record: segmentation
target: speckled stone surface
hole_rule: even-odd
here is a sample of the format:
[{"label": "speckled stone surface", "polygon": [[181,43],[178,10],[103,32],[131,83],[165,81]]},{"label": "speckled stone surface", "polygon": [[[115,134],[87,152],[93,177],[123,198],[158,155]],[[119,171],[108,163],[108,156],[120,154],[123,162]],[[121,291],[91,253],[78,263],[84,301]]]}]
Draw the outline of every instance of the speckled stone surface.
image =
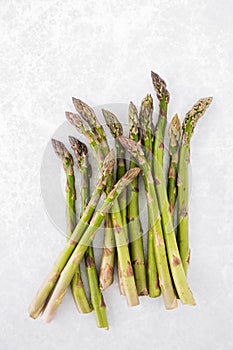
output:
[{"label": "speckled stone surface", "polygon": [[[233,154],[233,103],[232,94],[233,58],[232,2],[227,0],[190,1],[186,0],[104,1],[38,1],[0,1],[0,114],[1,122],[0,193],[1,197],[0,216],[1,285],[0,292],[0,350],[28,349],[43,350],[78,349],[99,350],[109,346],[114,349],[199,350],[213,349],[220,350],[229,350],[233,348],[233,238],[232,170]],[[192,141],[191,167],[192,181],[190,211],[190,222],[192,255],[189,280],[197,301],[197,306],[193,308],[180,306],[176,311],[169,312],[164,310],[162,299],[142,298],[140,307],[128,308],[124,299],[119,296],[117,282],[104,294],[107,305],[110,328],[109,332],[96,329],[94,315],[78,315],[69,292],[65,298],[53,322],[49,325],[27,318],[27,307],[52,262],[64,244],[64,238],[49,219],[41,197],[40,172],[43,155],[49,140],[56,130],[64,121],[64,110],[73,110],[71,96],[79,97],[94,106],[115,103],[127,104],[131,99],[138,105],[147,92],[153,92],[150,76],[151,68],[166,79],[171,95],[169,118],[177,111],[182,117],[199,97],[213,95],[214,100],[205,118],[200,121]]]}]

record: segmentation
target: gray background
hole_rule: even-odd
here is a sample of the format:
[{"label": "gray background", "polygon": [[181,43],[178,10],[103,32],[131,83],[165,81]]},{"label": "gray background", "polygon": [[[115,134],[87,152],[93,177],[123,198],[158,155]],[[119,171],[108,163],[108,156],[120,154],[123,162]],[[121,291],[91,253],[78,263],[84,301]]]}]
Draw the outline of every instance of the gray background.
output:
[{"label": "gray background", "polygon": [[[1,227],[0,254],[1,268],[0,309],[0,349],[101,349],[108,347],[124,349],[233,349],[233,322],[232,309],[233,305],[232,202],[233,123],[232,118],[233,109],[232,96],[233,55],[232,2],[227,0],[221,1],[156,0],[134,1],[9,1],[0,1],[0,60],[1,155],[0,159]],[[49,220],[44,207],[40,191],[40,167],[45,147],[56,129],[64,120],[64,111],[72,108],[70,96],[77,96],[94,106],[106,103],[128,103],[131,99],[138,105],[147,92],[153,92],[150,77],[151,68],[166,79],[172,95],[169,111],[169,118],[177,111],[182,118],[185,113],[199,97],[213,95],[214,102],[199,125],[192,142],[192,198],[190,206],[192,261],[189,274],[189,280],[197,301],[197,307],[180,307],[174,312],[165,311],[161,299],[153,300],[144,297],[140,306],[132,309],[127,307],[124,298],[120,297],[116,282],[105,294],[110,325],[110,332],[96,329],[93,315],[81,316],[76,312],[70,295],[66,296],[53,322],[48,325],[29,319],[27,315],[27,307],[46,272],[64,243],[64,238]]]}]

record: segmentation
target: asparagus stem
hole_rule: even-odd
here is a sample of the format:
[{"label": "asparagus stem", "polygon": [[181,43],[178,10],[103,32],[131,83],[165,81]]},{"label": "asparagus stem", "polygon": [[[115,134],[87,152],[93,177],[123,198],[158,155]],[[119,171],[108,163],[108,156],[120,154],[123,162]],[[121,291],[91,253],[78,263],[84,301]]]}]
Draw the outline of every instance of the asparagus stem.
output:
[{"label": "asparagus stem", "polygon": [[[126,172],[125,151],[123,147],[122,147],[117,138],[123,134],[123,129],[121,124],[115,115],[109,111],[103,109],[102,111],[107,125],[110,129],[111,133],[115,139],[115,144],[117,155],[117,167],[116,178],[117,182]],[[126,236],[128,236],[127,229],[127,212],[126,208],[127,204],[127,192],[126,190],[121,193],[118,200],[121,215],[122,225],[126,228],[124,228]],[[121,295],[125,295],[124,290],[124,284],[122,280],[122,276],[119,272],[118,275],[119,287]],[[118,269],[120,268],[120,264],[118,260]],[[119,260],[119,254],[118,257]]]},{"label": "asparagus stem", "polygon": [[179,159],[178,174],[177,182],[178,188],[178,217],[177,238],[181,259],[185,273],[187,274],[190,256],[188,230],[188,167],[190,160],[190,143],[197,121],[201,118],[212,101],[212,96],[207,98],[203,98],[198,101],[186,115],[182,127],[183,131],[182,136]]},{"label": "asparagus stem", "polygon": [[89,287],[90,289],[91,301],[95,312],[95,316],[97,325],[97,327],[107,329],[109,329],[106,311],[106,305],[102,294],[99,285],[99,281],[95,263],[94,252],[93,248],[90,242],[90,245],[85,253],[85,261],[88,280]]},{"label": "asparagus stem", "polygon": [[66,293],[68,287],[72,279],[77,267],[84,255],[88,247],[94,238],[97,231],[103,221],[106,214],[111,208],[115,200],[118,196],[125,188],[138,174],[140,170],[139,168],[135,168],[128,171],[116,184],[112,190],[105,199],[103,203],[92,218],[88,227],[74,250],[70,258],[62,272],[60,277],[55,288],[51,297],[44,311],[43,316],[44,321],[49,322],[51,321],[57,309]]},{"label": "asparagus stem", "polygon": [[[151,95],[147,95],[143,100],[141,104],[140,116],[141,138],[141,142],[144,147],[145,156],[150,167],[152,170],[152,164],[153,156],[152,158],[153,136],[153,125],[152,121],[153,107],[153,100]],[[154,249],[154,242],[153,233],[150,228],[153,226],[151,222],[151,217],[152,216],[148,215],[148,224],[149,228],[148,233],[148,241],[147,245],[148,253],[147,263],[148,281],[149,297],[156,297],[160,295],[160,289],[158,283],[158,274]]]},{"label": "asparagus stem", "polygon": [[[66,189],[66,213],[67,235],[67,239],[69,240],[75,228],[76,224],[76,215],[75,202],[76,198],[75,181],[73,165],[74,165],[73,158],[62,142],[52,139],[52,144],[55,151],[58,156],[62,161],[67,180]],[[81,313],[88,313],[92,311],[87,298],[84,288],[81,275],[80,266],[78,266],[77,273],[74,277],[71,288],[73,297],[78,310]]]},{"label": "asparagus stem", "polygon": [[104,226],[104,244],[101,261],[100,267],[99,278],[99,283],[101,290],[105,290],[113,283],[114,273],[115,250],[115,242],[113,229],[112,225],[112,221],[111,214],[106,214]]},{"label": "asparagus stem", "polygon": [[[91,147],[98,162],[100,168],[102,167],[102,163],[105,155],[107,154],[109,149],[108,146],[105,133],[94,112],[92,108],[80,100],[73,98],[74,105],[77,110],[83,118],[88,124],[88,125],[77,115],[70,113],[66,113],[67,119],[75,126],[77,130],[85,136]],[[101,261],[100,272],[99,280],[101,289],[104,290],[112,284],[114,275],[114,260],[115,252],[114,243],[114,232],[113,234],[111,215],[107,213],[105,221],[104,244],[103,252]],[[105,192],[107,195],[111,190],[114,183],[114,179],[113,174],[110,174],[108,182]]]},{"label": "asparagus stem", "polygon": [[76,245],[89,225],[89,222],[95,210],[101,196],[104,191],[109,176],[113,171],[114,165],[114,161],[113,157],[115,152],[111,151],[104,161],[99,178],[97,183],[96,188],[92,195],[90,200],[81,218],[75,228],[70,238],[65,247],[54,264],[54,265],[41,286],[29,307],[29,315],[33,318],[37,318],[41,312],[45,304],[61,273],[69,258],[74,250]]},{"label": "asparagus stem", "polygon": [[[96,319],[97,325],[100,328],[108,329],[108,324],[106,312],[106,307],[103,296],[100,290],[99,285],[98,276],[95,263],[94,250],[91,244],[87,249],[85,256],[85,262],[92,305],[95,312]],[[73,137],[69,137],[69,139],[75,154],[78,161],[78,169],[81,175],[81,215],[82,215],[87,205],[89,199],[90,193],[90,165],[88,161],[88,151],[86,145]],[[73,277],[72,283],[74,279]]]},{"label": "asparagus stem", "polygon": [[[141,224],[139,215],[138,192],[139,192],[138,185],[138,177],[136,177],[131,183],[128,187],[128,199],[127,216],[129,228],[130,240],[130,250],[132,263],[138,294],[139,296],[148,295],[147,285],[146,278],[146,273],[144,251],[142,233]],[[139,141],[139,125],[138,114],[136,106],[131,102],[130,103],[128,112],[130,129],[129,132],[129,138],[137,142]],[[132,156],[130,158],[130,169],[136,166]]]},{"label": "asparagus stem", "polygon": [[165,307],[168,309],[172,309],[177,307],[177,300],[174,291],[169,270],[166,253],[165,245],[164,241],[160,215],[153,179],[151,169],[146,159],[142,149],[140,145],[132,140],[124,137],[120,137],[119,139],[121,143],[136,160],[142,171],[148,205],[148,209],[149,221],[150,225],[149,230],[151,230],[152,235],[154,244],[154,248],[156,260],[156,264],[158,269],[159,282],[164,301]]},{"label": "asparagus stem", "polygon": [[[152,81],[158,98],[160,102],[159,111],[159,116],[157,124],[155,129],[154,152],[154,156],[157,160],[157,167],[159,163],[161,167],[163,167],[164,149],[164,137],[167,120],[167,108],[169,101],[170,95],[166,88],[166,84],[162,78],[157,74],[153,72],[151,72]],[[154,165],[154,171],[156,174],[156,165]]]},{"label": "asparagus stem", "polygon": [[119,258],[117,255],[117,269],[118,279],[118,283],[120,294],[121,295],[125,296],[125,294],[123,282],[121,271],[120,262],[119,263]]},{"label": "asparagus stem", "polygon": [[121,214],[119,205],[117,201],[115,201],[112,210],[113,210],[112,215],[115,238],[117,249],[118,258],[119,264],[118,268],[119,268],[120,281],[123,285],[123,292],[126,297],[127,302],[129,306],[135,306],[139,304],[138,294],[136,286],[129,252],[127,235],[126,226],[124,226]]},{"label": "asparagus stem", "polygon": [[169,149],[170,161],[168,173],[168,189],[167,189],[169,205],[169,209],[171,213],[174,223],[174,209],[176,201],[177,195],[177,179],[178,165],[179,151],[180,129],[180,122],[179,118],[177,114],[175,114],[170,124],[169,129],[169,138],[170,140],[169,145]]}]

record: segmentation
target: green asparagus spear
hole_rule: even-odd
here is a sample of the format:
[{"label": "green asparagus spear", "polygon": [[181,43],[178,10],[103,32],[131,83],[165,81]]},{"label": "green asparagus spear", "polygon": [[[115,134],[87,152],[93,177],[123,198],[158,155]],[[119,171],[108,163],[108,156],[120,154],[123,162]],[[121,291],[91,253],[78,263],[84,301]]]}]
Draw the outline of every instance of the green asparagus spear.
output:
[{"label": "green asparagus spear", "polygon": [[[106,122],[107,126],[109,127],[112,134],[115,139],[120,135],[122,135],[123,131],[122,125],[120,123],[116,116],[112,113],[106,110],[102,109],[102,112]],[[121,146],[117,140],[115,140],[115,144],[117,157],[116,178],[116,180],[118,180],[125,174],[126,170],[125,155],[124,150]],[[123,226],[127,226],[126,215],[126,191],[124,191],[119,197],[119,202],[122,216],[122,220]],[[121,295],[125,295],[122,277],[120,272],[121,270],[120,265],[119,258],[119,256],[117,260],[118,282],[120,293]]]},{"label": "green asparagus spear", "polygon": [[[117,181],[125,174],[126,170],[125,151],[117,139],[117,138],[123,134],[123,129],[121,124],[115,115],[109,111],[103,109],[102,111],[107,125],[110,129],[111,133],[115,139],[115,143],[117,158],[117,166],[116,179]],[[122,219],[123,225],[127,226],[126,199],[127,201],[126,195],[126,191],[124,191],[119,197],[119,203]]]},{"label": "green asparagus spear", "polygon": [[[52,139],[52,144],[55,151],[58,156],[62,161],[67,180],[66,189],[66,213],[67,235],[67,239],[69,240],[76,225],[76,215],[75,202],[76,198],[75,181],[73,166],[73,158],[62,142]],[[84,288],[81,276],[80,266],[78,266],[77,272],[72,282],[72,294],[77,308],[80,313],[88,313],[92,311],[87,298]]]},{"label": "green asparagus spear", "polygon": [[168,173],[168,188],[167,190],[168,194],[169,208],[174,222],[174,209],[176,201],[177,195],[177,177],[178,165],[179,151],[180,129],[180,122],[179,118],[177,114],[176,113],[174,117],[173,117],[169,127],[169,149],[170,161]]},{"label": "green asparagus spear", "polygon": [[151,95],[147,95],[142,101],[141,106],[139,117],[141,136],[141,142],[144,147],[144,152],[148,162],[151,168],[152,168],[152,162],[153,140],[153,135],[154,129],[152,120],[153,110],[153,100]]},{"label": "green asparagus spear", "polygon": [[63,298],[72,279],[77,267],[84,255],[88,247],[94,238],[96,233],[102,222],[107,212],[109,212],[114,202],[120,194],[125,188],[138,174],[140,170],[139,168],[135,168],[129,170],[116,184],[112,190],[105,199],[103,203],[98,210],[97,210],[84,234],[74,250],[65,267],[62,272],[57,284],[49,301],[44,311],[43,316],[44,321],[49,322],[51,321],[58,307],[61,303]]},{"label": "green asparagus spear", "polygon": [[[116,200],[113,205],[112,211],[112,217],[116,244],[118,256],[119,265],[118,267],[119,271],[120,283],[122,283],[123,293],[126,297],[127,302],[129,306],[135,306],[139,304],[138,294],[135,281],[134,276],[128,245],[127,232],[127,226],[124,227],[119,205]],[[121,179],[125,178],[123,176]]]},{"label": "green asparagus spear", "polygon": [[[129,252],[128,245],[127,218],[127,213],[126,209],[127,193],[125,189],[119,197],[119,207],[116,202],[113,207],[113,224],[115,232],[115,240],[117,245],[118,259],[118,270],[119,286],[121,294],[126,296],[128,304],[132,306],[139,303],[135,286],[135,282],[134,277],[132,271],[132,267]],[[121,124],[115,115],[109,111],[103,109],[102,111],[105,118],[107,124],[112,134],[115,139],[115,143],[117,154],[117,168],[116,177],[118,181],[125,173],[126,171],[125,153],[124,149],[119,142],[117,138],[123,134],[123,129]]]},{"label": "green asparagus spear", "polygon": [[[130,306],[138,305],[139,302],[137,292],[129,251],[128,244],[127,216],[126,206],[127,194],[126,190],[121,193],[119,197],[118,202],[116,201],[113,206],[113,211],[112,215],[114,231],[115,235],[115,239],[117,247],[118,257],[119,283],[121,294],[126,295],[127,301]],[[112,134],[115,139],[115,143],[117,152],[117,181],[123,176],[126,171],[125,155],[125,151],[118,140],[118,137],[122,136],[123,130],[122,125],[114,114],[106,110],[102,110],[107,124]]]},{"label": "green asparagus spear", "polygon": [[207,98],[203,98],[198,101],[186,115],[182,127],[183,131],[182,136],[179,159],[178,174],[177,182],[178,188],[178,217],[177,238],[181,259],[185,273],[187,274],[188,267],[190,254],[189,249],[188,226],[188,166],[190,159],[190,141],[194,131],[197,121],[201,118],[212,101],[212,96]]},{"label": "green asparagus spear", "polygon": [[41,312],[51,292],[56,284],[59,277],[62,271],[68,260],[75,248],[77,243],[80,239],[85,231],[89,226],[89,222],[95,210],[101,196],[105,189],[108,179],[109,175],[113,172],[114,164],[114,151],[111,151],[104,161],[98,181],[96,187],[84,212],[81,218],[75,228],[71,236],[64,249],[59,256],[54,265],[41,286],[29,307],[29,315],[33,318],[37,318]]},{"label": "green asparagus spear", "polygon": [[76,215],[75,204],[76,198],[75,181],[73,165],[74,165],[73,158],[63,143],[57,140],[53,139],[51,141],[55,152],[62,162],[66,177],[66,224],[67,228],[66,230],[67,234],[67,238],[69,239],[76,225]]},{"label": "green asparagus spear", "polygon": [[[95,261],[94,252],[92,245],[90,245],[87,250],[85,254],[85,262],[89,286],[92,305],[95,312],[96,320],[98,327],[108,329],[108,324],[104,299],[99,287],[98,275],[97,273]],[[81,182],[80,186],[81,190],[81,215],[82,215],[86,207],[89,200],[90,192],[90,165],[88,161],[88,151],[86,145],[80,141],[75,138],[70,136],[69,139],[73,150],[77,159],[78,169],[81,175]],[[72,282],[75,281],[73,277]]]},{"label": "green asparagus spear", "polygon": [[[138,177],[136,177],[131,183],[128,187],[128,203],[127,212],[128,226],[130,238],[130,249],[132,265],[133,267],[138,294],[139,296],[148,295],[147,285],[146,280],[146,273],[144,252],[142,232],[140,219],[139,215],[139,211],[138,194],[139,190]],[[135,105],[131,102],[130,103],[128,112],[129,122],[129,138],[137,142],[139,141],[139,122],[137,109]],[[130,158],[130,169],[136,166],[136,165],[132,156]]]},{"label": "green asparagus spear", "polygon": [[[141,142],[144,147],[144,153],[148,163],[152,170],[152,164],[153,156],[152,158],[153,138],[153,124],[152,120],[153,108],[153,100],[151,95],[147,95],[143,100],[141,104],[140,117],[139,122],[140,120],[141,134]],[[150,297],[156,297],[160,295],[160,289],[158,283],[158,274],[154,249],[153,234],[152,229],[153,225],[150,221],[152,216],[148,215],[148,221],[149,219],[148,226],[149,227],[148,234],[148,241],[147,245],[148,253],[147,263],[148,281],[148,288]]]}]

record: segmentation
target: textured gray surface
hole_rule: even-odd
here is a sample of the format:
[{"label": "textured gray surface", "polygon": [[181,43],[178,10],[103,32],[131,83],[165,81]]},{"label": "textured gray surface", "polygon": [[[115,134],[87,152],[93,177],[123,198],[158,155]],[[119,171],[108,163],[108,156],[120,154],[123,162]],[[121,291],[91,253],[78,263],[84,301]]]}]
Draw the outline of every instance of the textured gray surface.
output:
[{"label": "textured gray surface", "polygon": [[[1,261],[0,316],[0,350],[24,349],[103,349],[108,342],[114,348],[153,349],[232,349],[233,308],[232,201],[233,124],[232,119],[233,104],[232,99],[233,53],[232,2],[227,0],[165,1],[79,1],[0,1],[0,53],[1,58],[0,69],[1,148],[0,166],[1,170],[0,191],[2,200],[0,209],[1,221],[0,257]],[[150,77],[151,68],[167,79],[172,96],[169,113],[170,118],[176,111],[182,116],[200,96],[214,95],[214,101],[206,116],[200,123],[192,142],[192,192],[190,225],[191,229],[192,263],[188,277],[198,303],[196,308],[182,307],[172,312],[165,311],[161,300],[142,299],[142,305],[134,309],[127,308],[124,301],[119,295],[116,284],[105,293],[111,330],[107,333],[96,329],[93,315],[83,316],[77,315],[70,295],[66,297],[53,322],[49,325],[29,319],[27,315],[27,306],[56,254],[63,247],[64,239],[48,219],[40,194],[40,168],[44,150],[48,141],[56,129],[64,120],[64,111],[72,108],[70,96],[77,96],[94,106],[106,103],[127,103],[132,99],[137,105],[147,92],[153,92]]]}]

